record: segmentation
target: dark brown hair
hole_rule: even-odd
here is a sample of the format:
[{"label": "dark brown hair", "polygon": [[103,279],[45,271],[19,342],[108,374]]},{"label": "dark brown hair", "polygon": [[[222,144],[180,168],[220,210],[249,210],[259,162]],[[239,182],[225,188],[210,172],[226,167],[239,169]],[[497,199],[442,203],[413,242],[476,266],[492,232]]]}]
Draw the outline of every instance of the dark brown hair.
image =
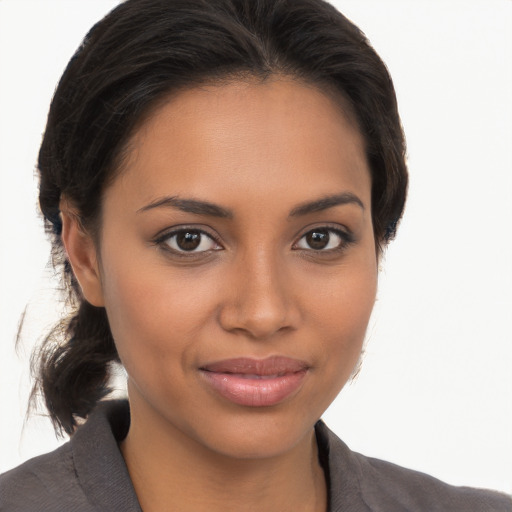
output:
[{"label": "dark brown hair", "polygon": [[339,94],[349,106],[364,138],[372,180],[372,216],[376,245],[379,250],[393,238],[404,207],[407,185],[405,145],[392,82],[385,66],[362,32],[332,6],[323,0],[126,0],[91,29],[67,66],[53,98],[38,161],[40,177],[40,206],[52,241],[54,264],[62,267],[75,311],[72,317],[54,329],[47,337],[34,358],[38,376],[34,388],[34,395],[41,391],[55,427],[71,434],[75,429],[78,417],[84,418],[109,391],[110,364],[118,359],[105,310],[88,304],[82,296],[65,255],[60,237],[62,228],[59,205],[63,197],[73,204],[85,229],[93,233],[98,229],[101,211],[102,192],[115,175],[123,149],[138,123],[160,101],[175,91],[203,83],[248,77],[264,80],[270,76],[285,75]]}]

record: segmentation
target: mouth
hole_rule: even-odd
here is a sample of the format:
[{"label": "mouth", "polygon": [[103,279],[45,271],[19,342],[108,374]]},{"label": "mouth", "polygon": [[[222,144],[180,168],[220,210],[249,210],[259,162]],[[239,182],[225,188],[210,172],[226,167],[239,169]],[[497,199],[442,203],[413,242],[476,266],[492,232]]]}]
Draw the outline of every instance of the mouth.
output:
[{"label": "mouth", "polygon": [[300,389],[309,369],[309,365],[303,361],[281,356],[275,356],[262,360],[247,358],[237,358],[207,364],[199,368],[201,374],[209,388],[232,403],[250,407],[265,407],[275,405],[296,394]]}]

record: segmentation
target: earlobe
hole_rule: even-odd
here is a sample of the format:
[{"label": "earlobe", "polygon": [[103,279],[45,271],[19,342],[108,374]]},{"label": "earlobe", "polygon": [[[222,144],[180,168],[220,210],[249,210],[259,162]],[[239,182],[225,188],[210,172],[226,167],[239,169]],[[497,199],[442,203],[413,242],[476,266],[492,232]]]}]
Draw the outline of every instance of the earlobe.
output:
[{"label": "earlobe", "polygon": [[61,204],[62,231],[61,238],[74,274],[80,286],[85,299],[94,306],[100,307],[104,305],[98,261],[95,244],[91,236],[84,229],[77,214],[74,213],[67,205]]}]

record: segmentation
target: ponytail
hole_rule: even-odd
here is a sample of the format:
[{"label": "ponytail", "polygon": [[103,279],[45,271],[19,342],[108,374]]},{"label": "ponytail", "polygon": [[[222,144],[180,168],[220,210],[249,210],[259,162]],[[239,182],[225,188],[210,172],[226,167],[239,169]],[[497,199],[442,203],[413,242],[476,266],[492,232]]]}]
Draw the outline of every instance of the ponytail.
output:
[{"label": "ponytail", "polygon": [[[107,319],[105,309],[94,307],[83,299],[77,311],[64,326],[58,324],[45,339],[42,346],[34,358],[35,372],[38,376],[33,392],[33,396],[40,390],[43,394],[45,403],[56,431],[71,435],[77,427],[77,418],[86,418],[98,401],[110,393],[109,383],[111,363],[119,360]],[[62,343],[58,343],[59,338],[65,339]]]}]

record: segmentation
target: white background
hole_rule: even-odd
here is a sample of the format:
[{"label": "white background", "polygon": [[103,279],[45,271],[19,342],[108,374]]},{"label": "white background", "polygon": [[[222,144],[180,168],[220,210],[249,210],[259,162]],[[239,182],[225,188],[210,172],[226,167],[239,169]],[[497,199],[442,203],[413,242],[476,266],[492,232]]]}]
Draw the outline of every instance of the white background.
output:
[{"label": "white background", "polygon": [[[327,423],[355,450],[427,472],[449,482],[512,491],[512,2],[508,0],[400,0],[339,0],[333,3],[364,30],[388,66],[394,79],[407,138],[411,184],[406,214],[397,239],[389,248],[381,275],[379,298],[372,322],[363,370],[356,383],[347,386],[325,416]],[[29,386],[28,363],[32,344],[57,314],[50,271],[45,270],[49,250],[36,211],[37,196],[33,170],[51,96],[62,70],[88,28],[118,2],[111,0],[0,0],[0,473],[35,454],[47,451],[57,445],[48,420],[35,416],[23,423]],[[22,344],[15,353],[14,340],[20,314],[29,303]]]}]

